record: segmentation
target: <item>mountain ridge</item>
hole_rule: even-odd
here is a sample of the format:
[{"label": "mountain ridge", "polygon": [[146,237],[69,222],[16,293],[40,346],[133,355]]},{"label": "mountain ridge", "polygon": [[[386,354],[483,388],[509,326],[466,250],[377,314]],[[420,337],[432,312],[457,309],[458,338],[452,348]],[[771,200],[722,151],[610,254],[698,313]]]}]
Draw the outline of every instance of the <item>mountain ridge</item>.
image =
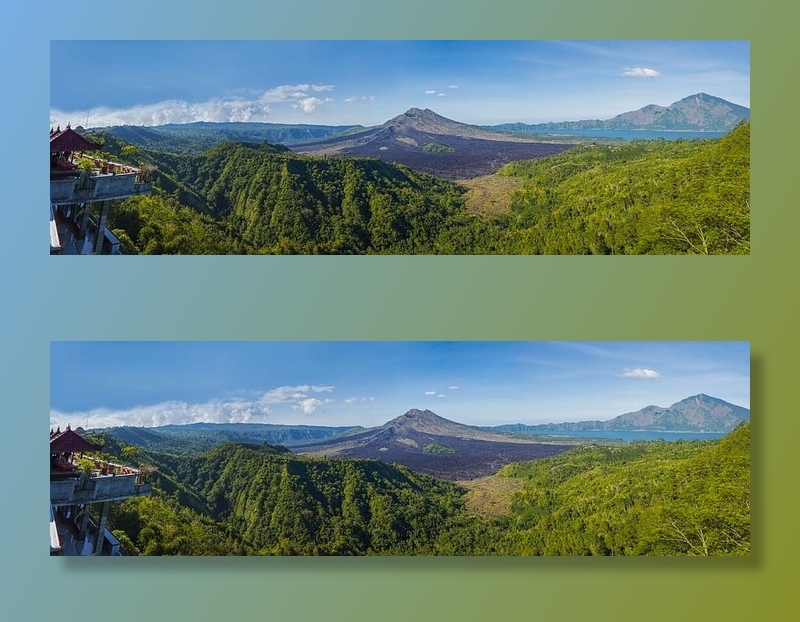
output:
[{"label": "mountain ridge", "polygon": [[749,422],[751,410],[714,397],[701,393],[683,399],[666,408],[654,405],[648,405],[639,410],[619,415],[609,420],[590,420],[532,425],[514,424],[506,426],[495,426],[487,429],[502,431],[515,431],[525,433],[551,433],[555,431],[631,431],[728,433],[742,422]]},{"label": "mountain ridge", "polygon": [[739,123],[750,119],[750,108],[701,92],[683,98],[665,107],[654,104],[649,104],[637,110],[625,112],[605,120],[596,119],[532,124],[517,123],[488,126],[482,126],[496,131],[539,132],[573,130],[644,130],[728,132]]}]

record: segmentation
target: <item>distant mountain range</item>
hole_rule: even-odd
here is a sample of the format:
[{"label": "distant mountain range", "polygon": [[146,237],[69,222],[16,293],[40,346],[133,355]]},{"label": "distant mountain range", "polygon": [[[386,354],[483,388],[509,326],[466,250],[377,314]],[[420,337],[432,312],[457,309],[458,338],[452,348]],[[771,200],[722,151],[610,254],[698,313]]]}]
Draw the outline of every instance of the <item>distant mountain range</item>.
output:
[{"label": "distant mountain range", "polygon": [[518,424],[487,427],[465,425],[439,416],[429,410],[412,409],[378,427],[318,426],[300,426],[265,424],[209,424],[172,425],[154,428],[119,427],[103,430],[116,438],[146,450],[178,454],[196,454],[226,442],[279,444],[289,447],[293,453],[317,457],[336,458],[340,457],[377,459],[387,463],[401,464],[414,470],[450,480],[470,479],[494,473],[505,464],[555,455],[575,445],[576,439],[556,439],[549,435],[569,436],[569,432],[604,431],[639,431],[728,433],[740,423],[750,421],[750,410],[702,393],[679,401],[667,408],[652,405],[605,421],[600,420],[530,425]]},{"label": "distant mountain range", "polygon": [[[727,132],[742,121],[750,119],[750,109],[704,93],[699,93],[683,98],[667,107],[651,104],[635,111],[625,112],[607,120],[588,120],[542,123],[538,124],[510,123],[488,126],[476,126],[448,119],[428,109],[412,108],[378,126],[293,124],[238,122],[221,123],[203,122],[154,126],[119,126],[92,128],[92,131],[102,131],[141,147],[172,152],[197,152],[226,141],[255,142],[301,146],[304,152],[362,155],[391,150],[399,145],[420,150],[444,137],[482,141],[531,143],[532,138],[524,134],[576,130],[657,130]],[[448,153],[428,148],[431,155]]]},{"label": "distant mountain range", "polygon": [[675,403],[667,408],[651,405],[634,412],[626,413],[606,421],[599,420],[532,425],[515,424],[485,428],[493,431],[532,434],[551,434],[555,432],[594,431],[640,431],[675,432],[728,433],[742,422],[750,422],[750,410],[704,394],[698,394]]},{"label": "distant mountain range", "polygon": [[750,121],[750,109],[704,93],[699,93],[683,98],[667,107],[651,104],[635,111],[626,112],[606,120],[589,120],[532,124],[514,123],[489,126],[485,126],[488,130],[529,133],[545,133],[549,131],[588,130],[647,130],[727,132],[742,121]]},{"label": "distant mountain range", "polygon": [[349,431],[351,427],[264,424],[258,423],[195,423],[180,425],[168,425],[157,427],[126,426],[107,428],[104,431],[125,442],[147,450],[178,454],[197,453],[205,451],[226,442],[249,443],[265,443],[271,445],[282,445],[288,447],[300,443],[307,443],[314,440],[326,438]]},{"label": "distant mountain range", "polygon": [[547,133],[592,130],[658,130],[726,132],[750,117],[750,109],[704,93],[697,93],[665,107],[653,104],[636,111],[626,112],[607,120],[591,120],[536,124],[512,123],[490,126],[475,126],[446,118],[429,109],[412,108],[378,126],[342,125],[335,126],[267,123],[214,123],[204,122],[147,127],[137,126],[118,126],[94,129],[146,149],[168,153],[199,153],[226,141],[278,144],[287,146],[297,153],[316,155],[335,155],[376,158],[385,162],[403,164],[415,170],[452,180],[468,179],[493,173],[509,162],[556,154],[578,143],[590,141],[595,138],[562,136]]},{"label": "distant mountain range", "polygon": [[363,128],[359,126],[340,125],[336,126],[247,122],[218,123],[214,122],[197,122],[182,124],[168,124],[157,126],[137,126],[127,125],[96,128],[92,131],[105,131],[116,137],[141,147],[177,153],[184,152],[196,152],[204,150],[226,141],[251,142],[291,145]]}]

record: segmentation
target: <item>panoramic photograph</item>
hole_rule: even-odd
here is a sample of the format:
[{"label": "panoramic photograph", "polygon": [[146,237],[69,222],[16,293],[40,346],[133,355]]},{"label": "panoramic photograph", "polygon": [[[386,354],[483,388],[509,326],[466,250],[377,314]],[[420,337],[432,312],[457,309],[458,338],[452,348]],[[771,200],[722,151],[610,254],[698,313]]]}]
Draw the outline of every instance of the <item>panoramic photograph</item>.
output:
[{"label": "panoramic photograph", "polygon": [[743,342],[107,342],[63,341],[50,346],[50,555],[61,556],[750,556],[750,344]]},{"label": "panoramic photograph", "polygon": [[50,41],[50,254],[479,255],[750,254],[750,41],[88,41]]}]

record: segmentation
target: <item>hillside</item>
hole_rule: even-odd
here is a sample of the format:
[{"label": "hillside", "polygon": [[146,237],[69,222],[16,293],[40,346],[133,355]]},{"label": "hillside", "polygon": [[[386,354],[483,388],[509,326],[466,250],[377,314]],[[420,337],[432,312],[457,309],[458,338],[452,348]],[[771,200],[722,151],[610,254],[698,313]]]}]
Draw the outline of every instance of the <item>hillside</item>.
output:
[{"label": "hillside", "polygon": [[504,531],[499,547],[511,555],[750,555],[750,429],[743,423],[719,442],[640,442],[621,447],[583,447],[547,460],[511,465],[502,471],[501,475],[523,479],[523,489],[513,497],[511,511],[499,524]]},{"label": "hillside", "polygon": [[609,447],[586,445],[546,458],[509,464],[493,478],[479,480],[469,489],[376,460],[303,458],[265,445],[225,444],[196,456],[151,456],[149,475],[156,491],[153,496],[127,500],[113,506],[107,522],[129,554],[158,555],[372,555],[750,555],[750,426],[742,424],[720,441],[639,442]]},{"label": "hillside", "polygon": [[[193,554],[193,547],[209,551],[209,542],[191,538],[193,534],[207,538],[221,546],[230,546],[226,554],[297,555],[431,554],[438,535],[458,516],[463,514],[462,489],[401,467],[365,460],[311,460],[251,445],[226,444],[200,455],[171,461],[160,477],[177,483],[176,488],[193,492],[198,509],[190,510],[164,495],[126,501],[109,517],[114,530],[124,532],[123,540],[132,543],[142,554]],[[182,514],[192,529],[182,536],[177,522]]]},{"label": "hillside", "polygon": [[[198,154],[174,154],[141,150],[134,156],[147,163],[156,192],[151,196],[135,197],[113,205],[108,222],[128,254],[730,254],[749,254],[750,127],[746,122],[718,140],[636,141],[622,145],[582,145],[553,156],[509,163],[495,175],[502,183],[485,178],[468,192],[463,185],[373,158],[310,156],[294,154],[285,147],[228,142]],[[423,156],[450,158],[455,153],[417,149]],[[108,147],[122,152],[124,143],[110,141]],[[481,189],[492,191],[480,198]]]},{"label": "hillside", "polygon": [[[154,154],[161,185],[171,186],[173,195],[193,202],[195,211],[205,214],[235,231],[243,243],[260,253],[300,254],[433,253],[438,234],[463,214],[462,188],[452,183],[399,166],[364,158],[315,158],[297,155],[271,146],[239,143],[226,143],[199,154],[181,156]],[[136,206],[148,203],[147,198],[124,202],[123,209],[112,212],[111,227],[123,230],[139,249],[146,249],[153,239],[158,242],[158,232],[148,229],[149,220],[137,216]]]},{"label": "hillside", "polygon": [[498,174],[522,178],[522,187],[511,195],[509,232],[497,246],[506,253],[575,254],[750,254],[750,125],[743,123],[719,140],[636,141],[622,146],[581,146],[551,158],[515,163],[505,166]]}]

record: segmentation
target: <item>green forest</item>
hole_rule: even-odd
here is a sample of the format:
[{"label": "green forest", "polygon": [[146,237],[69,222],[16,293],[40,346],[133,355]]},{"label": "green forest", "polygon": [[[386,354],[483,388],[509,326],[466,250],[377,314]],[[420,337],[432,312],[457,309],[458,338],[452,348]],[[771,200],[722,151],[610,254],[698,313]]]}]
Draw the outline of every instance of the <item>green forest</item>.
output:
[{"label": "green forest", "polygon": [[538,252],[560,254],[747,254],[750,247],[750,144],[749,123],[743,123],[717,141],[679,140],[636,141],[620,146],[579,146],[551,158],[509,164],[499,173],[523,178],[523,187],[512,196],[510,232],[506,239],[505,252]]},{"label": "green forest", "polygon": [[203,453],[179,455],[140,450],[107,434],[91,438],[105,443],[104,451],[132,464],[145,464],[155,494],[113,504],[108,523],[128,555],[641,555],[671,556],[750,555],[750,429],[743,423],[719,441],[643,441],[611,446],[584,445],[550,458],[510,464],[493,477],[518,482],[507,512],[489,517],[469,510],[465,501],[468,483],[445,482],[398,465],[363,459],[321,459],[296,456],[283,447],[263,444],[225,443]]},{"label": "green forest", "polygon": [[[748,254],[750,249],[750,126],[744,121],[723,138],[702,140],[638,140],[623,144],[583,144],[553,156],[508,164],[495,175],[519,180],[519,188],[508,195],[506,208],[488,215],[466,208],[464,185],[371,158],[301,156],[278,144],[228,142],[199,153],[171,153],[136,147],[110,135],[92,136],[105,141],[104,149],[113,156],[145,167],[155,186],[153,195],[130,198],[113,205],[108,223],[129,254]],[[446,146],[431,142],[430,150],[441,151]]]}]

